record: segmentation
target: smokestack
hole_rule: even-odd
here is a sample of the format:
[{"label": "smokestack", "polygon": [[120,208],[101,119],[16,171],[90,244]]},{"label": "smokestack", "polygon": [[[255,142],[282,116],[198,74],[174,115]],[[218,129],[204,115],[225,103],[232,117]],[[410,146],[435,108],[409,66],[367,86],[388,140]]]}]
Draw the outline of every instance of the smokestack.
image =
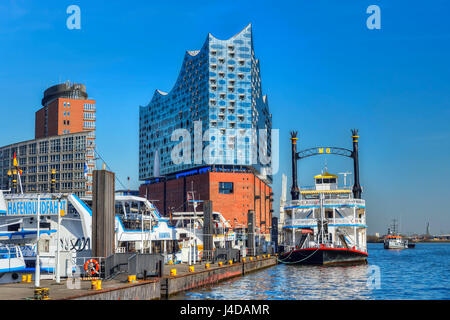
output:
[{"label": "smokestack", "polygon": [[291,196],[292,200],[298,200],[299,198],[299,191],[297,181],[297,158],[296,143],[298,139],[297,136],[297,131],[292,131],[291,134],[292,155],[292,179]]},{"label": "smokestack", "polygon": [[353,195],[355,199],[360,199],[362,190],[360,185],[359,178],[359,169],[358,148],[358,138],[359,138],[357,129],[353,129],[352,131],[353,145],[353,149],[352,156],[354,163],[354,178]]}]

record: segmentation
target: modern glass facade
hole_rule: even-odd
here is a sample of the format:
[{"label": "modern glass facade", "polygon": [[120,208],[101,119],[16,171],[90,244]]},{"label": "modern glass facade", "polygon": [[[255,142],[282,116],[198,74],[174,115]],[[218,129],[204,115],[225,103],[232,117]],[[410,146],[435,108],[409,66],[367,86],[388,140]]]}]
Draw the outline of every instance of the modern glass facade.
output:
[{"label": "modern glass facade", "polygon": [[[252,167],[259,173],[261,169],[259,150],[260,140],[266,157],[271,157],[271,115],[269,111],[267,97],[262,94],[259,60],[255,58],[251,26],[250,24],[237,34],[228,40],[220,40],[209,34],[202,48],[197,51],[187,51],[177,80],[171,91],[167,94],[157,89],[149,105],[140,107],[139,152],[139,180],[147,180],[156,177],[207,165],[231,165]],[[186,140],[182,153],[190,151],[191,161],[179,163],[173,161],[172,152],[181,140],[171,141],[171,136],[176,129],[186,129],[190,134],[191,140],[189,145]],[[194,132],[204,137],[201,148],[196,147],[194,141]],[[261,139],[256,138],[257,131],[251,130],[266,129],[267,134]],[[207,157],[205,149],[212,142],[217,148],[210,149]],[[211,134],[204,136],[208,129]]]}]

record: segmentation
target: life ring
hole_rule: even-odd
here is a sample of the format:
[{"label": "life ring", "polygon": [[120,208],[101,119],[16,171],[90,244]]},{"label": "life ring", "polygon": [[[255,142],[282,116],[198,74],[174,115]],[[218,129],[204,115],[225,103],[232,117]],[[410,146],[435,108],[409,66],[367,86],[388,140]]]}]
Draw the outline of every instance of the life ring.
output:
[{"label": "life ring", "polygon": [[94,259],[89,259],[84,265],[84,270],[89,274],[94,275],[99,273],[99,263]]}]

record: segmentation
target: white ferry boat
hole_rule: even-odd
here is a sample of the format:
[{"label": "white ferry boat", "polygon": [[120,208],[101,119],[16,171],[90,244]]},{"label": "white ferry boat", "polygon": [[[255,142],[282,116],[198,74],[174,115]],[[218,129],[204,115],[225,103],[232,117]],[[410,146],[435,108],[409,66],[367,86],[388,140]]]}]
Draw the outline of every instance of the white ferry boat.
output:
[{"label": "white ferry boat", "polygon": [[[282,252],[278,260],[280,263],[291,264],[312,264],[323,265],[330,264],[366,262],[368,255],[366,237],[366,221],[365,202],[361,197],[362,188],[359,184],[358,139],[358,130],[352,130],[353,150],[334,147],[322,147],[306,149],[297,153],[297,132],[291,132],[292,156],[292,183],[291,192],[292,200],[284,209],[282,228]],[[320,154],[333,154],[352,158],[354,165],[354,183],[352,188],[338,186],[338,177],[326,171],[314,177],[315,185],[311,188],[298,188],[297,181],[297,160]]]},{"label": "white ferry boat", "polygon": [[347,187],[338,187],[338,176],[325,172],[314,177],[315,181],[315,188],[301,188],[301,200],[294,200],[284,209],[285,217],[283,229],[283,237],[284,253],[279,257],[279,262],[293,264],[331,264],[335,263],[365,261],[368,255],[366,241],[366,229],[365,200],[353,198],[352,191]]}]

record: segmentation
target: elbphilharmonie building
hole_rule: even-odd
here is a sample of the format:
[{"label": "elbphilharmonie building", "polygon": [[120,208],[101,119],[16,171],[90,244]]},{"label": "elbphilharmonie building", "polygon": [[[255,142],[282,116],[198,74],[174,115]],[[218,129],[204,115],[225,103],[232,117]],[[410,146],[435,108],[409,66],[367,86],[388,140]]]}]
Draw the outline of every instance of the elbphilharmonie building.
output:
[{"label": "elbphilharmonie building", "polygon": [[[205,166],[240,167],[248,167],[260,173],[262,166],[259,160],[262,149],[266,157],[271,157],[271,115],[269,111],[267,96],[262,91],[259,61],[255,56],[251,24],[235,35],[227,40],[219,40],[209,33],[204,44],[199,51],[186,51],[178,78],[173,87],[168,93],[156,90],[149,104],[140,107],[139,148],[139,179],[146,180]],[[182,139],[173,141],[172,135],[176,129],[186,129],[190,134],[190,141],[185,141],[184,156],[189,156],[190,161],[173,162],[173,151]],[[210,140],[204,138],[200,141],[201,147],[197,149],[194,140],[194,134],[203,138],[208,131]],[[211,141],[221,148],[214,148],[206,157],[204,150]],[[266,129],[266,135],[261,139],[258,134],[260,129]],[[254,136],[255,128],[259,138]]]}]

